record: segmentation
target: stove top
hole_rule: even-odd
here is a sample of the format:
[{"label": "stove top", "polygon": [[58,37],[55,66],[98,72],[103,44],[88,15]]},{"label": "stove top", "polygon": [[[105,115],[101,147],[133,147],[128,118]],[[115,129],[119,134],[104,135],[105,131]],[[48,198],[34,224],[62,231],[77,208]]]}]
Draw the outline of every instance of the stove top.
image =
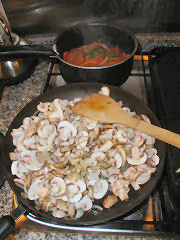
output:
[{"label": "stove top", "polygon": [[[158,185],[151,195],[140,205],[135,209],[124,216],[116,220],[110,221],[105,224],[85,227],[81,227],[48,224],[44,219],[39,219],[30,214],[21,217],[17,223],[17,227],[30,231],[34,230],[41,231],[55,231],[62,232],[66,231],[71,232],[86,232],[91,233],[95,232],[99,233],[124,234],[137,234],[159,236],[176,235],[180,233],[179,225],[180,219],[180,206],[179,202],[180,196],[179,192],[180,174],[176,173],[176,169],[180,167],[179,154],[180,154],[179,149],[176,149],[167,145],[167,157],[165,170],[162,178]],[[164,60],[163,55],[167,50],[171,52],[169,49],[157,49],[150,53],[143,53],[135,56],[134,66],[131,75],[126,82],[120,87],[122,88],[140,99],[154,111],[158,117],[163,127],[175,131],[179,132],[178,124],[173,124],[179,121],[178,117],[180,112],[177,102],[180,96],[177,89],[180,85],[180,76],[178,82],[178,72],[180,74],[180,68],[177,62],[179,60],[173,57],[167,60],[167,65],[163,66]],[[49,89],[66,84],[61,75],[58,64],[50,62],[46,81],[41,92],[45,92]],[[173,75],[169,75],[163,71],[168,71],[169,65],[169,60],[177,71],[177,79]],[[174,99],[173,83],[176,91],[176,99]],[[175,117],[170,118],[169,115],[172,110]],[[14,206],[19,203],[14,201]],[[169,70],[174,72],[173,68]],[[175,111],[178,110],[176,115]]]}]

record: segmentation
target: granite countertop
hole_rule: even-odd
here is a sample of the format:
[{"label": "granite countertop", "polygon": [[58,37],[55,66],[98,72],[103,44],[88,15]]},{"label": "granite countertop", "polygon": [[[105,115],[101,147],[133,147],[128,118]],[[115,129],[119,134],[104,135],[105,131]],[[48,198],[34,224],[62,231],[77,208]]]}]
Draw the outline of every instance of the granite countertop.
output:
[{"label": "granite countertop", "polygon": [[[5,134],[12,120],[23,107],[26,103],[40,94],[46,78],[48,69],[48,61],[41,59],[30,77],[21,83],[5,88],[3,92],[3,96],[0,102],[0,131]],[[141,239],[160,239],[162,238],[143,237],[145,238],[127,236],[123,235],[110,235],[92,234],[54,233],[17,231],[13,239],[20,239],[22,240],[27,239],[31,240],[36,239],[49,239],[53,240],[58,239],[70,239],[74,240],[87,239],[91,240],[96,239],[96,240],[107,239],[121,239],[128,240],[132,239],[136,240]],[[154,34],[156,35],[148,34],[137,34],[137,38],[138,38],[143,49],[147,51],[155,47],[164,46],[180,46],[180,34]],[[6,180],[0,191],[0,216],[10,214],[12,207],[12,201],[13,193],[7,181]],[[55,36],[39,36],[26,36],[25,39],[28,43],[39,44],[51,44],[54,42]]]}]

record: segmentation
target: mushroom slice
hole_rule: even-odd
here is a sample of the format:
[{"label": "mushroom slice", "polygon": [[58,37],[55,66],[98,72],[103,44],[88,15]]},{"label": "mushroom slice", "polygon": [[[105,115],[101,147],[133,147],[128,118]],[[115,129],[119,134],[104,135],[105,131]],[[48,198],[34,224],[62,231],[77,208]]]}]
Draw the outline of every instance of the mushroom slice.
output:
[{"label": "mushroom slice", "polygon": [[62,218],[66,216],[66,213],[63,211],[59,209],[55,208],[54,210],[53,208],[52,215],[57,218]]},{"label": "mushroom slice", "polygon": [[93,153],[92,152],[91,158],[92,160],[99,161],[104,161],[106,157],[106,154],[102,152],[98,151]]},{"label": "mushroom slice", "polygon": [[9,153],[10,158],[12,161],[21,160],[22,159],[21,154],[22,153],[16,152],[10,152],[10,155]]},{"label": "mushroom slice", "polygon": [[18,178],[23,179],[25,178],[25,174],[28,173],[28,170],[25,165],[23,161],[13,161],[11,167],[11,172],[12,174],[17,176]]},{"label": "mushroom slice", "polygon": [[78,180],[76,183],[76,184],[78,188],[80,193],[84,192],[86,189],[86,185],[84,181],[82,180]]},{"label": "mushroom slice", "polygon": [[93,188],[97,181],[95,180],[91,180],[87,182],[87,188],[89,189]]},{"label": "mushroom slice", "polygon": [[127,156],[127,162],[132,165],[140,165],[146,162],[147,158],[147,154],[144,152],[140,152],[139,148],[137,146],[133,146],[131,150],[132,155],[131,157]]},{"label": "mushroom slice", "polygon": [[32,164],[38,168],[40,168],[44,165],[45,159],[40,157],[42,155],[38,153],[38,152],[34,150],[32,151],[31,152],[31,160]]},{"label": "mushroom slice", "polygon": [[80,180],[81,175],[77,172],[71,172],[67,177],[70,182],[78,182],[76,181]]},{"label": "mushroom slice", "polygon": [[108,188],[108,182],[105,180],[100,180],[96,182],[93,189],[93,195],[95,199],[100,199],[104,197],[107,192]]},{"label": "mushroom slice", "polygon": [[71,203],[75,203],[79,201],[82,197],[82,193],[86,190],[86,185],[83,180],[78,180],[78,181],[74,183],[70,182],[69,181],[67,189],[68,193],[68,196]]},{"label": "mushroom slice", "polygon": [[49,189],[46,187],[45,186],[42,180],[38,179],[33,182],[32,183],[28,191],[28,198],[31,200],[35,200],[39,198],[45,198],[49,193]]},{"label": "mushroom slice", "polygon": [[157,149],[155,148],[148,148],[144,151],[147,153],[148,157],[149,158],[150,158],[155,154],[157,154]]},{"label": "mushroom slice", "polygon": [[112,141],[108,140],[107,141],[106,140],[104,144],[100,146],[99,151],[103,152],[107,152],[109,150],[113,147],[113,145]]},{"label": "mushroom slice", "polygon": [[113,160],[112,158],[113,166],[113,167],[117,168],[121,168],[123,161],[121,155],[118,153],[117,152],[114,156]]},{"label": "mushroom slice", "polygon": [[131,141],[130,139],[130,143],[134,146],[136,146],[140,147],[144,144],[145,140],[141,135],[136,135]]},{"label": "mushroom slice", "polygon": [[24,186],[25,184],[23,179],[15,178],[14,180],[15,184],[22,188],[23,190],[24,188]]},{"label": "mushroom slice", "polygon": [[50,104],[49,102],[44,102],[46,103],[40,102],[37,106],[37,110],[41,112],[47,112]]},{"label": "mushroom slice", "polygon": [[129,167],[128,169],[127,167],[127,171],[126,169],[123,174],[124,178],[128,180],[128,179],[132,181],[135,181],[137,178],[141,173],[134,168],[136,167]]},{"label": "mushroom slice", "polygon": [[54,177],[51,181],[50,183],[51,185],[51,194],[55,196],[63,195],[64,194],[66,190],[66,186],[65,182],[62,178],[58,177]]},{"label": "mushroom slice", "polygon": [[151,174],[155,172],[156,170],[156,169],[154,166],[153,168],[149,166],[145,163],[145,164],[140,165],[136,166],[136,168],[139,172],[144,173],[146,172],[147,173]]},{"label": "mushroom slice", "polygon": [[92,200],[87,196],[89,195],[85,195],[80,201],[75,204],[76,208],[76,209],[80,209],[80,208],[84,210],[85,211],[87,211],[91,209],[92,207]]},{"label": "mushroom slice", "polygon": [[131,182],[131,186],[133,187],[135,191],[139,190],[140,188],[139,184],[136,182]]},{"label": "mushroom slice", "polygon": [[128,198],[128,193],[130,189],[129,186],[129,181],[124,179],[119,179],[113,183],[113,190],[112,190],[114,195],[117,196],[119,196],[120,200],[123,201],[127,200]]},{"label": "mushroom slice", "polygon": [[151,123],[150,119],[148,118],[150,117],[145,116],[147,115],[141,114],[142,119],[146,122],[149,123]]},{"label": "mushroom slice", "polygon": [[74,137],[77,135],[77,130],[70,122],[66,121],[63,121],[59,123],[57,129],[58,127],[59,135],[60,139],[64,141],[67,141],[69,138]]},{"label": "mushroom slice", "polygon": [[126,133],[122,130],[118,130],[117,135],[116,133],[117,140],[118,138],[119,143],[123,144],[127,143],[128,139],[128,137]]},{"label": "mushroom slice", "polygon": [[136,179],[136,183],[139,185],[145,184],[148,180],[149,182],[149,180],[151,176],[151,174],[149,173],[143,173]]},{"label": "mushroom slice", "polygon": [[120,154],[122,158],[122,167],[124,167],[124,165],[125,165],[127,160],[127,156],[126,152],[123,148],[118,146],[117,149],[117,150]]},{"label": "mushroom slice", "polygon": [[83,118],[83,123],[85,127],[89,130],[95,129],[97,125],[98,122],[97,121],[86,118]]},{"label": "mushroom slice", "polygon": [[48,138],[53,131],[54,130],[54,126],[49,124],[45,125],[39,128],[38,132],[38,136],[40,136],[42,138]]},{"label": "mushroom slice", "polygon": [[144,133],[141,133],[141,134],[143,138],[144,140],[145,138],[145,144],[150,145],[154,145],[155,141],[155,138],[148,135]]},{"label": "mushroom slice", "polygon": [[154,155],[150,158],[147,160],[147,164],[151,167],[156,167],[159,163],[160,160],[158,155],[156,154]]},{"label": "mushroom slice", "polygon": [[68,210],[68,208],[67,201],[61,200],[63,199],[59,199],[58,198],[56,207],[61,210],[65,212],[69,211]]},{"label": "mushroom slice", "polygon": [[54,197],[52,196],[48,196],[44,198],[39,198],[39,203],[41,206],[42,210],[44,210],[46,212],[50,211],[49,210],[57,205],[57,199]]},{"label": "mushroom slice", "polygon": [[58,109],[58,110],[51,112],[49,112],[48,116],[48,120],[51,122],[60,121],[64,119],[64,117],[63,110]]},{"label": "mushroom slice", "polygon": [[108,96],[110,95],[110,89],[106,86],[101,87],[101,90],[99,92],[99,94],[102,94]]},{"label": "mushroom slice", "polygon": [[118,202],[118,200],[117,196],[113,195],[111,195],[107,197],[103,202],[103,206],[106,208],[110,208]]},{"label": "mushroom slice", "polygon": [[75,203],[79,201],[80,201],[80,200],[82,197],[82,193],[78,193],[72,197],[71,196],[69,200],[71,203]]}]

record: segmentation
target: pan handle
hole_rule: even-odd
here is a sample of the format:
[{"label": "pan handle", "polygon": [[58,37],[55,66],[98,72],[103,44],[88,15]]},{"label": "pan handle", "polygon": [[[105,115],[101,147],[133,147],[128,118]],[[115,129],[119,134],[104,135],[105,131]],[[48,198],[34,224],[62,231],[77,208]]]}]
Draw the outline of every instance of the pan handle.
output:
[{"label": "pan handle", "polygon": [[26,211],[22,205],[21,207],[21,204],[11,212],[11,215],[7,215],[0,218],[0,239],[4,239],[9,235],[14,232],[15,228],[16,221],[24,214],[25,214]]},{"label": "pan handle", "polygon": [[8,216],[3,216],[0,220],[0,239],[4,239],[9,235],[14,232],[15,227],[15,223],[14,219],[10,216],[6,215]]},{"label": "pan handle", "polygon": [[44,46],[36,45],[18,45],[10,46],[0,45],[0,60],[8,60],[20,58],[36,56],[37,57],[47,57],[49,58],[57,56],[57,55],[53,50],[48,48]]}]

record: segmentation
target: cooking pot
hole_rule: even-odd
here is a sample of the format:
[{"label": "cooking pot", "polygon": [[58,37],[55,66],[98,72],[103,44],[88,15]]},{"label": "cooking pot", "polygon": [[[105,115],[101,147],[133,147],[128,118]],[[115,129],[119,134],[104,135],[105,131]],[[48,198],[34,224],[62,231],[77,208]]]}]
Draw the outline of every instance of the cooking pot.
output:
[{"label": "cooking pot", "polygon": [[[87,23],[83,24],[79,24],[65,29],[60,32],[56,39],[53,49],[49,49],[42,46],[33,45],[31,46],[18,46],[14,47],[10,46],[5,47],[3,46],[0,47],[0,58],[2,59],[7,58],[29,56],[35,55],[44,56],[51,58],[59,59],[60,70],[64,79],[67,83],[80,82],[100,82],[108,84],[120,86],[124,83],[130,74],[132,69],[133,61],[133,57],[137,49],[138,45],[137,41],[133,35],[128,31],[116,25],[112,25],[101,23]],[[84,45],[90,44],[95,42],[104,43],[111,47],[119,46],[119,49],[128,54],[126,59],[119,63],[108,66],[98,67],[86,67],[74,65],[67,62],[63,59],[63,54],[65,51],[69,51],[74,48],[78,48]]]},{"label": "cooking pot", "polygon": [[[140,190],[136,191],[131,189],[129,193],[129,200],[122,202],[120,201],[110,209],[103,209],[103,211],[99,211],[97,215],[92,213],[94,211],[86,212],[80,219],[60,218],[56,218],[49,214],[36,208],[35,207],[34,202],[25,198],[20,194],[24,191],[14,183],[15,176],[12,175],[11,170],[11,161],[9,157],[10,152],[14,151],[13,140],[11,134],[12,130],[20,127],[24,118],[33,115],[37,110],[37,105],[41,102],[45,102],[52,101],[57,98],[72,100],[78,97],[84,97],[90,94],[98,92],[104,84],[96,83],[75,83],[65,85],[50,91],[34,99],[24,107],[12,122],[6,135],[5,142],[5,146],[0,153],[1,155],[2,165],[8,181],[17,198],[19,205],[12,213],[11,216],[5,216],[0,219],[0,239],[8,235],[14,228],[15,222],[20,215],[24,214],[31,220],[45,225],[62,229],[71,229],[75,230],[82,226],[87,226],[103,224],[126,214],[132,210],[145,200],[154,189],[162,174],[165,161],[165,145],[163,142],[156,140],[155,147],[156,147],[160,158],[160,162],[155,173],[153,174],[148,182],[141,186]],[[112,98],[113,98],[117,101],[122,100],[124,104],[138,114],[142,113],[147,115],[155,125],[159,125],[157,119],[150,109],[135,97],[119,88],[114,86],[107,85],[110,89]],[[102,205],[103,199],[94,201],[94,204]]]}]

